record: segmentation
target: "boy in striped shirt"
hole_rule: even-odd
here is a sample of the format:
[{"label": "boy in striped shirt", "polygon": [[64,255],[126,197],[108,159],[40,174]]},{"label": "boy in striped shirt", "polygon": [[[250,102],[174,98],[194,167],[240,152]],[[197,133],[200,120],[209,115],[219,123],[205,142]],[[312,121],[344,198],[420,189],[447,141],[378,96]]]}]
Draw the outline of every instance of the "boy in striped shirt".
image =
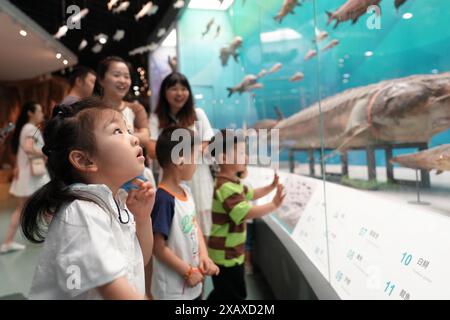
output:
[{"label": "boy in striped shirt", "polygon": [[[214,137],[213,143],[215,152],[214,156],[219,165],[220,171],[216,178],[213,198],[212,217],[213,224],[208,242],[208,255],[220,269],[220,273],[212,277],[214,288],[207,299],[216,300],[222,299],[233,300],[244,300],[246,296],[245,273],[244,264],[245,256],[246,220],[261,217],[272,212],[281,205],[284,198],[284,187],[278,182],[279,176],[275,173],[273,182],[265,187],[254,189],[244,185],[239,179],[246,171],[247,159],[245,137],[237,135],[233,130],[223,130]],[[263,205],[252,205],[249,201],[259,199],[269,193],[276,188],[277,192],[271,202]]]}]

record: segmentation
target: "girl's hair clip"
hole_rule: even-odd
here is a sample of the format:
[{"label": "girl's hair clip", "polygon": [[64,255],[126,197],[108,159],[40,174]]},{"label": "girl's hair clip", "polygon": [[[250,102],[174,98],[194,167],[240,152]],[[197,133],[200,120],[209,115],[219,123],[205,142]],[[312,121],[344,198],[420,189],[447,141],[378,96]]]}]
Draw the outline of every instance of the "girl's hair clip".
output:
[{"label": "girl's hair clip", "polygon": [[64,118],[69,117],[73,115],[73,111],[71,106],[62,104],[63,105],[58,105],[54,108],[52,113],[53,115],[53,117],[60,116],[58,117]]}]

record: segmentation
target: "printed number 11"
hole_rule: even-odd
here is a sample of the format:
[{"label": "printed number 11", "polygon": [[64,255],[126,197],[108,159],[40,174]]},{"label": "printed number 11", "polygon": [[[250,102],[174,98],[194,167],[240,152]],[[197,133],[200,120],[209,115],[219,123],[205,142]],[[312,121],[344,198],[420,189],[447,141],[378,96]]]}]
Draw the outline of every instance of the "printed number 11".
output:
[{"label": "printed number 11", "polygon": [[390,281],[388,282],[387,283],[386,287],[384,291],[386,292],[390,292],[387,294],[390,296],[392,293],[395,287],[395,285]]}]

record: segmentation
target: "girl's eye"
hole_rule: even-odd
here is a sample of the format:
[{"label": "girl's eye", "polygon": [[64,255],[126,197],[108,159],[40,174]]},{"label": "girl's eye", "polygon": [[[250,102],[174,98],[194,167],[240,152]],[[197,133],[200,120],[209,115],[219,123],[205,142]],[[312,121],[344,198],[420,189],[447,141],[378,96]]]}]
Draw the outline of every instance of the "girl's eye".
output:
[{"label": "girl's eye", "polygon": [[116,128],[113,133],[116,134],[122,134],[122,130],[118,128]]}]

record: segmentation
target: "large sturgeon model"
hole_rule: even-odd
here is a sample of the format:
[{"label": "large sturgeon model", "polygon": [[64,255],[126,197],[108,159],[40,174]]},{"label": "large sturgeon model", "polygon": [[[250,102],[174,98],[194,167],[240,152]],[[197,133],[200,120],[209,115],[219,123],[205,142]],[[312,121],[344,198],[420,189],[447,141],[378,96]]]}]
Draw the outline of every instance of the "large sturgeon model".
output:
[{"label": "large sturgeon model", "polygon": [[[349,148],[396,142],[400,143],[427,142],[433,135],[450,128],[450,72],[436,75],[416,75],[404,78],[389,80],[363,87],[348,90],[326,99],[321,102],[321,110],[323,118],[323,137],[324,147],[343,151]],[[321,141],[319,103],[315,104],[279,122],[274,128],[280,130],[280,145],[284,147],[307,148],[321,148]]]}]

